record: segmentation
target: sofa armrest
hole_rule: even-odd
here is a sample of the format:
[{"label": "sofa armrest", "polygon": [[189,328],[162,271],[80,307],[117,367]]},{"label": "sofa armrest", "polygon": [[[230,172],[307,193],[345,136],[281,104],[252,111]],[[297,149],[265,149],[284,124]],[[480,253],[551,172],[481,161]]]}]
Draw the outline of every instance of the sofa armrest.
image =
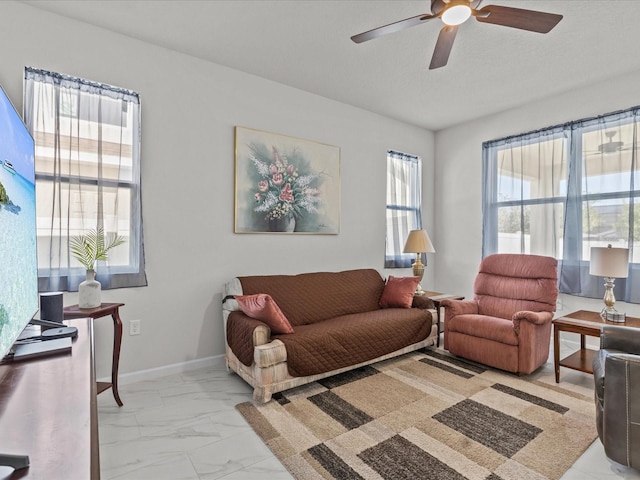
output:
[{"label": "sofa armrest", "polygon": [[254,348],[258,346],[270,343],[270,328],[264,323],[259,320],[249,317],[240,311],[235,311],[230,313],[227,323],[226,338],[227,344],[236,356],[243,364],[248,366],[252,364],[254,353]]},{"label": "sofa armrest", "polygon": [[513,323],[516,334],[519,334],[520,330],[520,322],[524,320],[534,325],[543,325],[547,323],[552,321],[553,313],[544,311],[543,312],[519,311],[514,314],[512,318]]},{"label": "sofa armrest", "polygon": [[230,319],[233,319],[227,330],[227,338],[228,340],[230,335],[251,339],[252,347],[254,347],[268,343],[271,341],[270,330],[269,326],[260,320],[252,318],[239,311],[237,311],[230,315]]},{"label": "sofa armrest", "polygon": [[418,308],[426,310],[435,310],[435,305],[433,300],[428,297],[419,295],[416,295],[413,297],[412,308]]},{"label": "sofa armrest", "polygon": [[276,339],[271,342],[270,343],[258,346],[254,350],[254,361],[258,367],[263,368],[269,367],[287,361],[287,352],[284,343],[280,340]]},{"label": "sofa armrest", "polygon": [[444,299],[440,301],[440,306],[445,308],[445,318],[449,318],[457,315],[468,314],[478,314],[478,306],[475,300],[470,299],[464,300]]},{"label": "sofa armrest", "polygon": [[603,325],[600,338],[600,345],[601,349],[620,350],[618,351],[636,354],[640,354],[640,331],[636,328],[632,327],[608,325]]}]

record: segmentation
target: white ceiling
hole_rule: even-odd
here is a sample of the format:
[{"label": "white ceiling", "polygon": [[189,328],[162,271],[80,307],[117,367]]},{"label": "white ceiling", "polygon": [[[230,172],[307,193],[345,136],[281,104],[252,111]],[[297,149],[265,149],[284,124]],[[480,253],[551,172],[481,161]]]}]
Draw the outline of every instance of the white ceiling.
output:
[{"label": "white ceiling", "polygon": [[432,130],[437,130],[622,74],[640,70],[640,26],[640,0],[484,0],[482,5],[495,4],[563,14],[564,18],[550,33],[543,35],[469,20],[460,27],[447,67],[429,71],[428,66],[442,22],[436,20],[358,45],[349,40],[352,35],[408,17],[430,12],[430,0],[411,1],[399,0],[260,0],[254,1],[192,0],[94,0],[22,0],[27,4],[174,50],[188,54]]}]

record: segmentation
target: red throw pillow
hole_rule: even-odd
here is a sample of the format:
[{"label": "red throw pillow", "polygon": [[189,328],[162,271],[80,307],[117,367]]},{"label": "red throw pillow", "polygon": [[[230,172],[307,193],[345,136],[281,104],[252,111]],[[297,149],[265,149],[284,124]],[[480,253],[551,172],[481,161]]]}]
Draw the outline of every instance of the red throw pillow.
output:
[{"label": "red throw pillow", "polygon": [[255,295],[234,296],[243,312],[249,317],[260,320],[269,326],[273,334],[289,334],[294,332],[290,323],[273,299],[267,294],[253,294]]},{"label": "red throw pillow", "polygon": [[383,308],[397,307],[402,308],[411,308],[415,291],[420,281],[420,277],[397,277],[389,276],[380,299],[379,305]]}]

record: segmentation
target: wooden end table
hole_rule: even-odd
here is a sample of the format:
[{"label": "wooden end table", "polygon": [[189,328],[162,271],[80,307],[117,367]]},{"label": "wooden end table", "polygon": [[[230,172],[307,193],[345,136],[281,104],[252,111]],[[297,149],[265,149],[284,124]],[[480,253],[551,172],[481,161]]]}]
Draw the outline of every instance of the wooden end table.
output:
[{"label": "wooden end table", "polygon": [[85,317],[95,319],[111,315],[113,320],[114,328],[113,354],[112,361],[112,375],[111,382],[97,382],[97,394],[111,388],[115,400],[119,406],[124,406],[119,396],[118,387],[118,373],[122,336],[122,322],[119,315],[119,307],[124,306],[124,303],[102,303],[99,307],[91,308],[80,308],[77,304],[63,308],[63,315],[64,319],[80,318]]},{"label": "wooden end table", "polygon": [[[612,325],[636,327],[640,327],[640,318],[626,317],[626,323],[611,322],[604,320],[598,312],[580,310],[553,320],[554,334],[554,359],[555,381],[559,384],[560,370],[560,366],[587,373],[593,373],[592,363],[597,350],[586,348],[585,336],[600,337],[603,325]],[[580,334],[580,349],[567,357],[560,359],[560,346],[559,335],[561,331]]]},{"label": "wooden end table", "polygon": [[440,342],[441,324],[442,318],[440,302],[445,299],[460,300],[464,300],[464,296],[450,294],[446,294],[438,292],[425,291],[421,296],[425,296],[433,301],[436,308],[437,314],[437,341],[436,346],[439,347],[440,346]]}]

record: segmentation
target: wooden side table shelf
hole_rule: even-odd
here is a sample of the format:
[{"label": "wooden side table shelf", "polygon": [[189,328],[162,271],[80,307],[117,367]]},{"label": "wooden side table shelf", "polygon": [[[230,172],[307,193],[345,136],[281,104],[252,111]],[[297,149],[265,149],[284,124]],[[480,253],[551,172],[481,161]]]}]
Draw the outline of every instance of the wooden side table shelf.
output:
[{"label": "wooden side table shelf", "polygon": [[437,331],[438,333],[436,346],[439,347],[440,345],[441,323],[443,319],[441,317],[441,309],[440,302],[445,299],[460,300],[464,300],[464,296],[449,294],[445,294],[438,292],[425,291],[421,296],[425,296],[433,301],[436,308],[437,314]]},{"label": "wooden side table shelf", "polygon": [[118,387],[118,373],[122,336],[122,322],[119,315],[119,307],[124,306],[124,303],[103,303],[99,307],[84,309],[80,309],[77,304],[63,308],[63,315],[64,319],[80,318],[85,317],[94,319],[111,315],[114,323],[114,333],[111,382],[97,382],[97,394],[111,388],[115,400],[119,406],[124,406],[119,396]]},{"label": "wooden side table shelf", "polygon": [[[554,338],[554,359],[555,381],[559,384],[560,370],[560,366],[587,373],[593,373],[592,363],[597,350],[586,348],[585,336],[601,337],[600,336],[603,325],[612,325],[636,327],[640,327],[640,318],[626,317],[626,323],[609,322],[600,317],[598,312],[580,310],[553,320]],[[559,335],[561,331],[580,334],[580,350],[560,360],[560,346]]]}]

